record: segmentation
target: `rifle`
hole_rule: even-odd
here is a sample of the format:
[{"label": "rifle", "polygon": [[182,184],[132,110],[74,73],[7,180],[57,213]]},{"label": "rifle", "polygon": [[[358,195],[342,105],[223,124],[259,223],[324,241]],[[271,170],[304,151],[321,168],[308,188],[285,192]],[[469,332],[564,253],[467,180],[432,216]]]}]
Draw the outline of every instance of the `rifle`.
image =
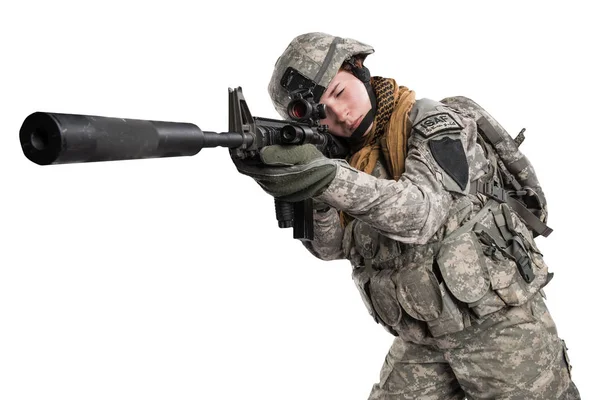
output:
[{"label": "rifle", "polygon": [[[324,118],[324,106],[315,104],[311,92],[294,93],[287,110],[293,121],[253,117],[242,93],[242,87],[233,89],[229,88],[229,131],[220,133],[201,130],[198,126],[190,123],[183,123],[42,112],[34,112],[25,119],[20,130],[20,143],[25,156],[34,163],[42,165],[186,156],[196,155],[203,148],[228,147],[232,158],[256,160],[261,148],[272,145],[292,145],[313,144],[328,158],[343,158],[347,153],[347,147],[328,132],[328,126],[319,124],[319,119]],[[276,217],[280,228],[293,227],[293,237],[300,240],[313,240],[313,199],[296,202],[288,202],[275,199]]]}]

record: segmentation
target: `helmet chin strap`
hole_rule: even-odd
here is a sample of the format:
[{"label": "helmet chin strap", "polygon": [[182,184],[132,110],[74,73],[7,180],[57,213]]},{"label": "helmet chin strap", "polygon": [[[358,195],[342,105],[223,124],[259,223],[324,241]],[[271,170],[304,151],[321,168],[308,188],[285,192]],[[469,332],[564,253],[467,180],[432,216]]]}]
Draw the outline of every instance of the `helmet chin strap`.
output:
[{"label": "helmet chin strap", "polygon": [[349,61],[353,75],[359,79],[365,86],[369,96],[371,104],[371,108],[367,114],[366,114],[361,123],[354,131],[349,138],[351,143],[358,143],[373,122],[377,110],[376,97],[370,82],[371,75],[369,70],[365,66],[359,67],[356,62],[356,58],[351,57]]},{"label": "helmet chin strap", "polygon": [[371,125],[373,123],[376,111],[376,100],[372,88],[368,85],[369,96],[371,100],[371,104],[372,108],[365,116],[360,124],[352,133],[350,137],[350,141],[354,143],[359,142],[367,130]]}]

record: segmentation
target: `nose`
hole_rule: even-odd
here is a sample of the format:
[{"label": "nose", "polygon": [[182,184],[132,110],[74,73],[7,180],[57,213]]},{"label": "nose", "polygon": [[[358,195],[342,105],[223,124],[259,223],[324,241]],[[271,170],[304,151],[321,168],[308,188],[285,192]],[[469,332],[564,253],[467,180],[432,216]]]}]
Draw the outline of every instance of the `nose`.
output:
[{"label": "nose", "polygon": [[326,104],[326,108],[333,117],[335,117],[335,120],[340,123],[344,123],[347,115],[347,111],[346,107],[338,102],[331,102],[328,104]]}]

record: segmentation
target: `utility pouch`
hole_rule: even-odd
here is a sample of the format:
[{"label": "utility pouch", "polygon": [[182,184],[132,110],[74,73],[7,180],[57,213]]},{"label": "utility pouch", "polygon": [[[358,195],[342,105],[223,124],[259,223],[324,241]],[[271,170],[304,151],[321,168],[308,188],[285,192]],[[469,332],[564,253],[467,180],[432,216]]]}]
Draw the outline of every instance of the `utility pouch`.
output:
[{"label": "utility pouch", "polygon": [[395,336],[398,336],[398,327],[402,320],[402,310],[397,300],[395,287],[391,275],[394,270],[383,270],[379,271],[373,270],[370,259],[367,266],[358,267],[354,268],[352,275],[354,282],[369,313],[377,323],[382,325],[388,332]]},{"label": "utility pouch", "polygon": [[497,209],[492,211],[489,215],[474,226],[474,231],[479,238],[479,243],[483,250],[484,258],[484,265],[487,270],[491,287],[496,295],[507,305],[514,306],[520,306],[528,301],[546,284],[548,271],[528,229],[520,219],[512,213],[506,204],[502,204]]},{"label": "utility pouch", "polygon": [[437,319],[427,322],[429,330],[433,337],[438,337],[447,334],[462,331],[465,327],[463,315],[458,307],[452,299],[446,288],[444,283],[440,283],[440,290],[442,298],[443,308],[442,313]]},{"label": "utility pouch", "polygon": [[[528,250],[523,240],[523,230],[516,230],[516,222],[513,218],[510,208],[507,204],[501,204],[499,210],[494,213],[496,228],[504,240],[502,246],[514,260],[521,276],[527,283],[531,283],[535,277]],[[529,239],[533,244],[533,238]]]},{"label": "utility pouch", "polygon": [[371,279],[371,284],[370,288],[371,299],[374,309],[382,321],[386,324],[392,327],[396,326],[399,324],[402,317],[402,309],[398,301],[396,293],[396,287],[392,277],[395,271],[392,269],[384,269],[386,270],[376,271]]},{"label": "utility pouch", "polygon": [[364,267],[355,267],[352,272],[352,278],[369,313],[377,323],[379,323],[379,319],[374,309],[373,305],[371,301],[370,292],[370,279],[373,271],[368,268]]},{"label": "utility pouch", "polygon": [[432,269],[435,255],[439,245],[437,243],[411,247],[401,256],[401,265],[396,270],[393,276],[394,282],[396,286],[397,297],[403,309],[412,317],[421,321],[431,321],[439,318],[443,310],[442,295],[439,287],[439,283]]},{"label": "utility pouch", "polygon": [[483,260],[483,254],[477,238],[472,231],[467,231],[455,236],[451,235],[443,242],[437,257],[438,264],[445,283],[452,294],[460,301],[467,304],[476,302],[484,296],[490,287],[490,281]]}]

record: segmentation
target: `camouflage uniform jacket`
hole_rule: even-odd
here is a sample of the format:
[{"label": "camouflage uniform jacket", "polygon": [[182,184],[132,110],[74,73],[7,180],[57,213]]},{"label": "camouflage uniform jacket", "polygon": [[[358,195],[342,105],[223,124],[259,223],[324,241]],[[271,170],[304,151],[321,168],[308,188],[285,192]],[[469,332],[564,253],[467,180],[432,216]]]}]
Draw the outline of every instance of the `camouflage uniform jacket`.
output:
[{"label": "camouflage uniform jacket", "polygon": [[[476,121],[467,115],[433,100],[422,99],[415,102],[409,117],[413,127],[409,138],[405,172],[398,181],[391,180],[380,159],[372,175],[357,171],[342,160],[336,160],[338,167],[335,178],[325,191],[314,199],[332,206],[327,212],[315,212],[315,239],[304,244],[312,254],[323,260],[349,259],[353,268],[353,277],[369,313],[392,334],[411,338],[442,335],[463,330],[470,325],[472,320],[482,318],[509,305],[523,305],[546,283],[547,269],[529,231],[519,217],[505,205],[481,194],[471,194],[470,185],[475,180],[493,180],[497,174],[494,153],[478,138]],[[526,283],[519,273],[514,258],[501,249],[508,234],[520,237],[525,244],[535,275],[533,282]],[[341,227],[337,210],[342,210],[355,218],[345,228]]]}]

